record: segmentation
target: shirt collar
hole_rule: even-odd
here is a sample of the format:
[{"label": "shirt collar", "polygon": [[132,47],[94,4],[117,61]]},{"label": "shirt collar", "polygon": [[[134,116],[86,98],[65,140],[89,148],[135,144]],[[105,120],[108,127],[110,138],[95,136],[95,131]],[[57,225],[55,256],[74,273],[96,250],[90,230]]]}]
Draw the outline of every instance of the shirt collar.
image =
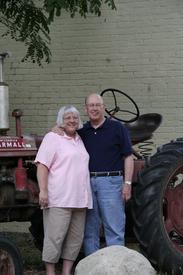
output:
[{"label": "shirt collar", "polygon": [[[76,136],[75,141],[78,141],[80,138],[81,140],[81,138],[77,132],[76,131]],[[72,138],[66,135],[64,131],[64,135],[61,137],[68,139],[70,139],[71,141]]]},{"label": "shirt collar", "polygon": [[[97,128],[95,129],[102,128],[108,128],[109,127],[110,119],[109,118],[105,116],[106,119],[102,125],[101,125]],[[93,128],[90,121],[85,124],[86,126],[85,125],[86,129]]]}]

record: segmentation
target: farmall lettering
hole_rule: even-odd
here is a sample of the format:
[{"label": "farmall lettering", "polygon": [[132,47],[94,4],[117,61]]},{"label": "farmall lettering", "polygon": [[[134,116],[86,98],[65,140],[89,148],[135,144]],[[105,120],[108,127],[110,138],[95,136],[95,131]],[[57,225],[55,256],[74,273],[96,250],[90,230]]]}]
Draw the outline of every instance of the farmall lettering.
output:
[{"label": "farmall lettering", "polygon": [[0,139],[0,150],[5,149],[22,149],[26,148],[26,143],[24,139]]}]

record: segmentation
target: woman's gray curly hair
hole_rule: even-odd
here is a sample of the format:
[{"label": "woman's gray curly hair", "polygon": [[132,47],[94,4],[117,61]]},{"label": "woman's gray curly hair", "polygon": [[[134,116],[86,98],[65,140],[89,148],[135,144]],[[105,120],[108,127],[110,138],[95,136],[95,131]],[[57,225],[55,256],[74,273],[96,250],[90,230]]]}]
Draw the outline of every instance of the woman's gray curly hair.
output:
[{"label": "woman's gray curly hair", "polygon": [[56,122],[59,127],[63,127],[64,129],[64,126],[63,119],[66,114],[71,113],[72,113],[78,116],[79,121],[78,128],[76,129],[80,129],[83,128],[83,124],[80,117],[80,113],[78,111],[74,106],[68,105],[69,106],[64,106],[60,109],[58,113],[57,120]]}]

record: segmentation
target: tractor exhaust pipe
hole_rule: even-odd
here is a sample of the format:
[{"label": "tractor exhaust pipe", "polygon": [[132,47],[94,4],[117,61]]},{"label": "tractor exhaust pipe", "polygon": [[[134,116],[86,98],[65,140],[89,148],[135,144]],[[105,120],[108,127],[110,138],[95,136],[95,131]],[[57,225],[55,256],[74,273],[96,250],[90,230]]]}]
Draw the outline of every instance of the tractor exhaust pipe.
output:
[{"label": "tractor exhaust pipe", "polygon": [[9,129],[9,87],[4,81],[4,76],[3,67],[4,59],[7,57],[11,57],[12,55],[10,51],[6,51],[8,52],[1,53],[0,56],[0,135],[6,135],[6,131],[10,130]]}]

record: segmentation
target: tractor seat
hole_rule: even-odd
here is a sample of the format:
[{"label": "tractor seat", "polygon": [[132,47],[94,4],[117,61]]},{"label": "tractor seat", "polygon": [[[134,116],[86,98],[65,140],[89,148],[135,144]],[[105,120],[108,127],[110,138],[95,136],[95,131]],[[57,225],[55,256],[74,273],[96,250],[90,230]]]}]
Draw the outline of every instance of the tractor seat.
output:
[{"label": "tractor seat", "polygon": [[158,128],[161,123],[163,119],[162,115],[155,113],[148,113],[150,114],[146,114],[139,116],[137,120],[133,122],[128,122],[124,124],[127,129],[128,129],[130,136],[132,142],[139,141],[137,140],[142,140],[148,137]]}]

